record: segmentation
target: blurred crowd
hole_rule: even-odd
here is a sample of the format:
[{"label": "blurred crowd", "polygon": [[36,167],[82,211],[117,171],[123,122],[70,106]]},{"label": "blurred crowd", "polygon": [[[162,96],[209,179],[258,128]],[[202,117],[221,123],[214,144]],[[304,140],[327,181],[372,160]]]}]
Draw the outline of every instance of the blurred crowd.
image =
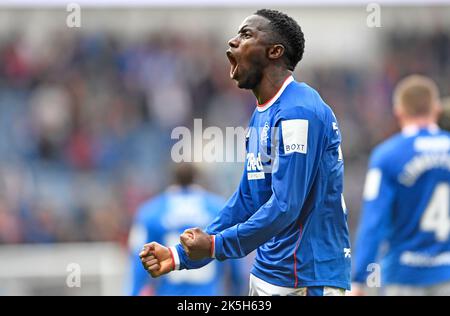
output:
[{"label": "blurred crowd", "polygon": [[[177,126],[192,126],[194,118],[204,118],[203,126],[245,126],[254,108],[255,101],[251,93],[239,90],[228,77],[229,65],[224,53],[225,45],[213,37],[155,33],[133,41],[103,33],[70,35],[56,32],[48,35],[48,43],[39,50],[32,48],[24,37],[16,35],[0,40],[0,243],[19,243],[85,241],[112,241],[125,242],[132,217],[139,203],[159,192],[170,182],[170,149],[174,142],[171,138],[171,130]],[[355,65],[351,67],[311,67],[305,62],[299,64],[295,77],[317,88],[337,114],[344,136],[343,148],[346,161],[346,199],[350,214],[350,226],[353,231],[358,217],[362,186],[368,155],[372,147],[398,129],[391,113],[391,96],[394,85],[404,75],[417,72],[429,75],[437,81],[444,95],[450,93],[450,38],[444,31],[438,30],[429,34],[385,32],[380,41],[384,52],[376,66]],[[237,184],[242,168],[241,164],[225,164],[224,168],[206,166],[203,183],[218,193],[228,196]],[[217,172],[234,175],[222,181]]]}]

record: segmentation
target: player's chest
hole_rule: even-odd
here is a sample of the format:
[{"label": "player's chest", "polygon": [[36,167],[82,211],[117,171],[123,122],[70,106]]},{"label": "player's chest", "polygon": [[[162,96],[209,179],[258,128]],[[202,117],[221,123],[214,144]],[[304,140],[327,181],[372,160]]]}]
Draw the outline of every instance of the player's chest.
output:
[{"label": "player's chest", "polygon": [[267,113],[262,113],[255,116],[247,130],[246,137],[246,147],[247,153],[254,153],[252,154],[262,153],[266,152],[271,146],[273,142],[274,138],[275,127],[273,125],[273,118]]},{"label": "player's chest", "polygon": [[258,178],[263,178],[262,174],[271,163],[273,159],[274,148],[276,139],[276,129],[273,125],[273,119],[268,115],[257,115],[253,120],[248,129],[246,136],[246,167],[248,173],[259,173],[259,176],[255,176]]}]

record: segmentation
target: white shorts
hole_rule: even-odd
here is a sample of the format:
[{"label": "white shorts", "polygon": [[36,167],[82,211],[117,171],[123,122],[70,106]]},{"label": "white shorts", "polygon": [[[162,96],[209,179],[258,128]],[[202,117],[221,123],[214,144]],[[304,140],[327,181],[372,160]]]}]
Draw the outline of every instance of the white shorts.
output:
[{"label": "white shorts", "polygon": [[252,274],[250,274],[249,296],[345,296],[345,290],[341,288],[330,287],[324,286],[302,287],[298,288],[293,288],[277,286],[269,283],[257,277]]}]

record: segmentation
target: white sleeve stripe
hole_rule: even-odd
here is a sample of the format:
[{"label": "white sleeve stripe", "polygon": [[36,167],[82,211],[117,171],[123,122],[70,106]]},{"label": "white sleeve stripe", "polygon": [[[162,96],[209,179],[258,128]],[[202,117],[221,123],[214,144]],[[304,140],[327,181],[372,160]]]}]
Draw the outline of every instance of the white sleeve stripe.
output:
[{"label": "white sleeve stripe", "polygon": [[180,270],[180,260],[178,252],[176,248],[177,247],[170,247],[170,249],[172,253],[175,265],[175,270]]},{"label": "white sleeve stripe", "polygon": [[212,238],[212,252],[211,250],[212,254],[212,258],[216,259],[214,258],[216,258],[215,253],[215,235],[213,235]]},{"label": "white sleeve stripe", "polygon": [[371,168],[367,173],[363,194],[365,200],[367,201],[371,201],[377,199],[379,194],[382,177],[382,172],[380,169],[376,168]]}]

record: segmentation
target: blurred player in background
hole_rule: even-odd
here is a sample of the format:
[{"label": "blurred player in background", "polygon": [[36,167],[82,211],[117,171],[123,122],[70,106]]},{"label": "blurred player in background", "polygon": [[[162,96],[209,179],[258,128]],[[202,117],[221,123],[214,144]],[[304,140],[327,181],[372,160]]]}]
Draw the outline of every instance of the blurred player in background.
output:
[{"label": "blurred player in background", "polygon": [[440,128],[444,129],[445,130],[450,131],[450,97],[447,97],[442,99],[442,112],[439,118],[438,124]]},{"label": "blurred player in background", "polygon": [[414,75],[404,79],[398,84],[394,93],[394,112],[402,129],[401,133],[395,135],[378,146],[371,154],[364,192],[364,206],[356,240],[353,294],[364,295],[364,287],[369,273],[367,269],[371,263],[381,261],[381,284],[386,295],[450,295],[450,216],[449,212],[450,194],[450,134],[439,129],[436,123],[441,110],[438,89],[434,81],[422,76]]},{"label": "blurred player in background", "polygon": [[343,201],[343,161],[340,148],[341,138],[336,118],[328,105],[323,101],[318,92],[306,84],[294,80],[291,73],[302,58],[304,49],[304,38],[302,30],[295,20],[278,11],[263,9],[246,18],[239,28],[237,36],[230,40],[227,55],[231,65],[230,76],[241,89],[252,89],[258,103],[250,122],[246,141],[247,159],[240,185],[218,216],[208,227],[205,232],[198,228],[187,230],[180,238],[182,243],[169,249],[154,242],[145,246],[141,255],[144,266],[154,277],[180,269],[195,269],[210,263],[215,258],[221,260],[245,257],[257,248],[256,258],[250,277],[250,296],[275,295],[317,296],[332,295],[343,295],[350,285],[350,249],[345,205]]},{"label": "blurred player in background", "polygon": [[185,229],[195,226],[204,227],[215,217],[225,202],[221,197],[206,191],[194,183],[195,179],[195,168],[190,164],[178,164],[174,170],[174,184],[163,193],[142,204],[137,213],[130,234],[129,240],[131,256],[131,285],[128,290],[129,295],[174,295],[183,296],[192,295],[196,296],[219,295],[242,295],[242,284],[240,272],[245,268],[238,266],[240,261],[232,260],[226,263],[215,262],[200,269],[191,272],[185,271],[178,271],[160,279],[152,280],[142,266],[138,256],[143,244],[149,241],[155,241],[165,244],[174,244],[178,242],[179,236]]}]

